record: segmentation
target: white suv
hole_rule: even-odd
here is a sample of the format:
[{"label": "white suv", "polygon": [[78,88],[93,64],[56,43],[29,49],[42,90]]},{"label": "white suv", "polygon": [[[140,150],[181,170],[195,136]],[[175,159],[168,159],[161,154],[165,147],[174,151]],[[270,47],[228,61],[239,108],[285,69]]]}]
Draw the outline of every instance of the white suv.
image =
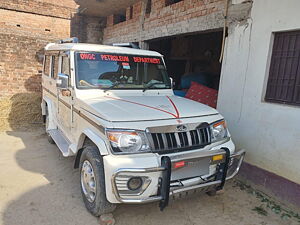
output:
[{"label": "white suv", "polygon": [[184,194],[197,191],[205,192],[212,194],[223,188],[225,181],[236,175],[244,158],[245,150],[236,151],[223,117],[214,109],[194,101],[174,96],[172,89],[172,82],[167,73],[162,55],[156,52],[130,48],[76,43],[65,41],[48,44],[45,48],[45,54],[42,84],[43,89],[42,111],[46,125],[46,131],[49,136],[49,141],[56,144],[65,157],[75,156],[75,168],[80,168],[80,181],[83,199],[87,209],[96,216],[113,211],[117,203],[145,203],[159,200],[161,210],[168,205],[169,197],[175,198]]}]

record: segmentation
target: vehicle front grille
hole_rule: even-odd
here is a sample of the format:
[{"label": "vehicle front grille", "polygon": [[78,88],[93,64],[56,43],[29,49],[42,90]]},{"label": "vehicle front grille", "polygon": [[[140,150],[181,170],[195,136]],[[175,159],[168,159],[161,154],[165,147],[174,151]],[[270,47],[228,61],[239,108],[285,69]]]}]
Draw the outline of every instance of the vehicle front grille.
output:
[{"label": "vehicle front grille", "polygon": [[161,133],[151,133],[150,138],[150,144],[151,142],[153,152],[156,152],[160,154],[175,152],[194,149],[198,148],[202,148],[205,146],[210,144],[211,142],[210,128],[208,127],[204,127],[206,128],[199,128],[197,129],[184,132]]}]

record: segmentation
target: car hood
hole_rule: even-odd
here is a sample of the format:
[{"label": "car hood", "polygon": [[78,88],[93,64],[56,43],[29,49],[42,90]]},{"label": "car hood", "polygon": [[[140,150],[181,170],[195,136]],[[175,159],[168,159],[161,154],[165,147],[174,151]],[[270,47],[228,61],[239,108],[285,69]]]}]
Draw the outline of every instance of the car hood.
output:
[{"label": "car hood", "polygon": [[105,120],[114,122],[119,121],[144,121],[151,120],[172,119],[176,119],[209,115],[218,114],[216,110],[208,106],[188,99],[176,96],[103,96],[98,98],[85,99],[82,109],[92,114]]}]

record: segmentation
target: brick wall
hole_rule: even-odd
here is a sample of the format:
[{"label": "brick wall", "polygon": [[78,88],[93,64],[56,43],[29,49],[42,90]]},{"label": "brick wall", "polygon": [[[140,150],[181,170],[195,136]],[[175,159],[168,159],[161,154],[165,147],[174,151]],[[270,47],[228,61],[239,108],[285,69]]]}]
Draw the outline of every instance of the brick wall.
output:
[{"label": "brick wall", "polygon": [[127,41],[131,41],[133,42],[146,40],[186,33],[209,30],[221,28],[223,25],[223,12],[225,1],[223,0],[185,0],[165,7],[165,0],[152,0],[151,14],[143,16],[145,7],[142,1],[136,3],[133,7],[133,19],[117,24],[113,24],[112,16],[107,17],[107,26],[104,31],[104,43],[109,43]]},{"label": "brick wall", "polygon": [[1,9],[12,10],[22,12],[26,12],[34,14],[37,14],[49,16],[61,18],[65,18],[70,19],[71,17],[71,13],[76,7],[76,3],[72,0],[64,0],[66,1],[58,0],[54,0],[56,1],[50,0],[1,0],[0,3],[0,7]]},{"label": "brick wall", "polygon": [[40,106],[41,98],[41,76],[42,64],[43,48],[49,41],[49,39],[37,39],[33,37],[28,37],[12,34],[1,34],[0,37],[0,88],[0,130],[15,129],[31,126],[42,122]]},{"label": "brick wall", "polygon": [[42,64],[43,50],[44,46],[49,42],[49,39],[38,39],[31,37],[26,37],[18,35],[10,34],[0,34],[0,51],[1,55],[0,62],[0,98],[13,96],[15,94],[22,92],[41,92],[41,84],[40,86],[41,78]]},{"label": "brick wall", "polygon": [[43,49],[46,44],[63,38],[70,37],[71,27],[71,23],[76,6],[73,0],[56,1],[46,0],[1,0],[0,3],[0,95],[0,130],[13,129],[17,129],[23,126],[31,125],[35,123],[41,123],[40,103],[41,99],[41,77]]},{"label": "brick wall", "polygon": [[1,33],[12,33],[20,35],[25,36],[47,39],[70,37],[70,19],[65,19],[39,15],[28,13],[9,10],[0,9],[0,16],[1,14],[0,23],[0,27]]}]

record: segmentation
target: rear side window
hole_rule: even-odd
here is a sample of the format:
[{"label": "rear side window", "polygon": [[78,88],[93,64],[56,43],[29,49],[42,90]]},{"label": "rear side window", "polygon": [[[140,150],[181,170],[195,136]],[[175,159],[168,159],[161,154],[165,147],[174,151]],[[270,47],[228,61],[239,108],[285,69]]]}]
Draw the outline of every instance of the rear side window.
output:
[{"label": "rear side window", "polygon": [[50,56],[46,55],[44,57],[44,66],[43,71],[44,75],[49,76],[50,74]]},{"label": "rear side window", "polygon": [[59,60],[58,56],[52,56],[52,76],[50,76],[54,79],[56,79],[58,75],[58,58]]}]

